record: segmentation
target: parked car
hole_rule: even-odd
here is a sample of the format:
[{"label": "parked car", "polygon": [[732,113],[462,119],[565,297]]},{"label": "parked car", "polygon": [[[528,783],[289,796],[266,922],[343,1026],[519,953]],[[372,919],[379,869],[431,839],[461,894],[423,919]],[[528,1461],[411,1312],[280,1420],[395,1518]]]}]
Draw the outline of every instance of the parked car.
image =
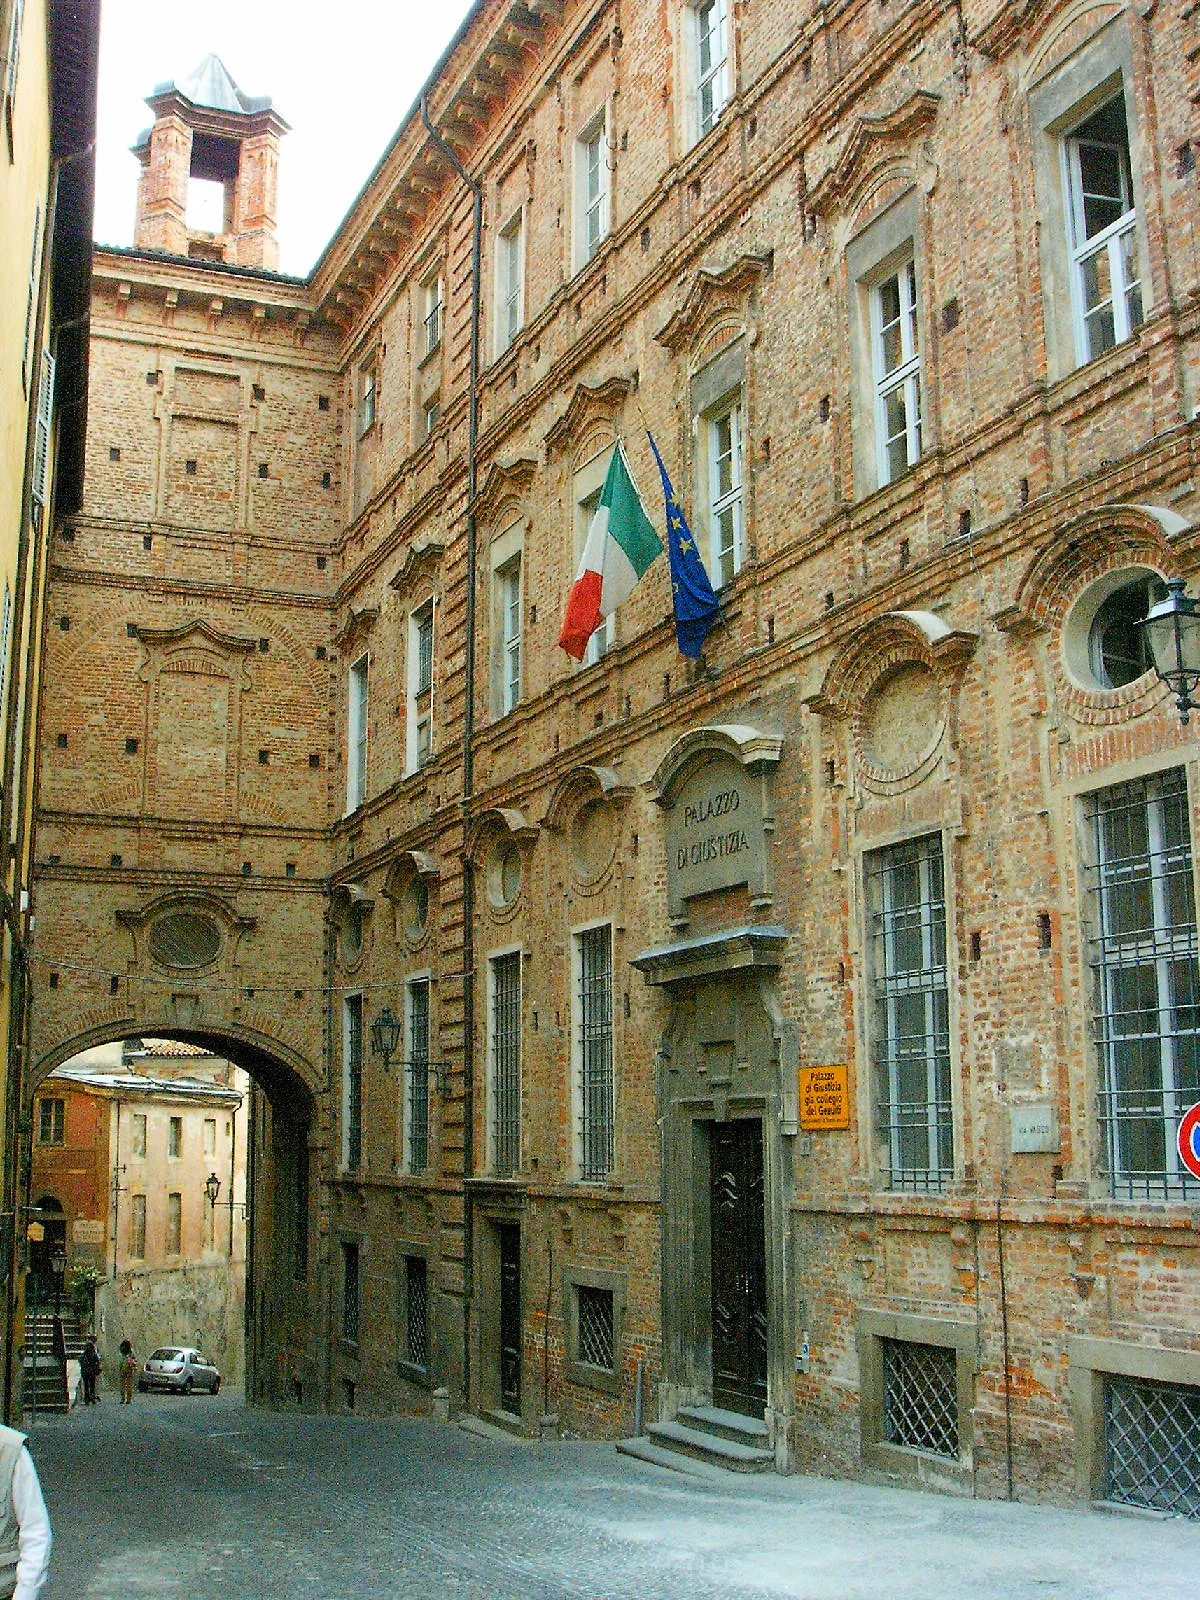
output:
[{"label": "parked car", "polygon": [[205,1389],[212,1394],[218,1394],[222,1378],[216,1367],[206,1361],[197,1349],[189,1347],[163,1347],[155,1350],[147,1360],[138,1379],[139,1392],[159,1390],[189,1394],[195,1389]]}]

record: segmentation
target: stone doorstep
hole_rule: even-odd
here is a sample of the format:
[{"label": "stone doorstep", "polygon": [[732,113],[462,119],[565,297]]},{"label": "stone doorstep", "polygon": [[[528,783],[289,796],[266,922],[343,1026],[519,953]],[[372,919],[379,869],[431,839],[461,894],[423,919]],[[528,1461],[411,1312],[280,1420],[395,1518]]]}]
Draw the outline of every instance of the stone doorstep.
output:
[{"label": "stone doorstep", "polygon": [[774,1457],[769,1449],[740,1443],[702,1428],[690,1427],[678,1421],[648,1425],[647,1434],[653,1442],[726,1469],[743,1472],[770,1471],[774,1465]]},{"label": "stone doorstep", "polygon": [[667,1449],[655,1444],[648,1437],[634,1437],[616,1441],[616,1449],[618,1453],[684,1476],[705,1481],[728,1483],[728,1468],[714,1466],[698,1458],[673,1449]]},{"label": "stone doorstep", "polygon": [[726,1440],[760,1450],[769,1450],[769,1431],[765,1420],[714,1406],[680,1406],[676,1420],[696,1431],[705,1432]]},{"label": "stone doorstep", "polygon": [[467,1414],[458,1417],[458,1426],[465,1431],[482,1438],[509,1443],[529,1443],[533,1442],[520,1417],[497,1409],[483,1412],[477,1415]]}]

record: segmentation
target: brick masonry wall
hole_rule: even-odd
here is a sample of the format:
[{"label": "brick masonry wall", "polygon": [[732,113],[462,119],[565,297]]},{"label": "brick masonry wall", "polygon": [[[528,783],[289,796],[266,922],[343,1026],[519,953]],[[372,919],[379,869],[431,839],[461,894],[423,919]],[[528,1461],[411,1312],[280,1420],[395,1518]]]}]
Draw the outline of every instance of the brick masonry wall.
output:
[{"label": "brick masonry wall", "polygon": [[[712,134],[688,143],[682,8],[576,5],[481,128],[470,164],[486,176],[472,792],[463,799],[470,202],[428,167],[420,198],[404,176],[416,135],[403,134],[377,182],[416,218],[370,258],[375,195],[348,222],[315,283],[302,289],[212,275],[181,276],[149,260],[99,259],[87,504],[51,575],[39,965],[96,963],[95,908],[146,899],[160,881],[210,886],[256,922],[225,982],[305,999],[254,1004],[260,1030],[311,1064],[324,1059],[325,1002],[332,1006],[331,1082],[338,1085],[342,998],[361,991],[368,1021],[418,973],[433,975],[433,1028],[450,1093],[432,1097],[429,1174],[400,1172],[399,1083],[366,1054],[362,1171],[340,1171],[342,1096],[319,1097],[319,1314],[338,1325],[338,1241],[360,1241],[364,1301],[358,1345],[329,1340],[322,1392],[378,1410],[427,1402],[396,1368],[400,1246],[431,1251],[432,1385],[459,1390],[469,1329],[474,1404],[496,1390],[495,1295],[486,1229],[505,1217],[522,1226],[523,1421],[541,1413],[543,1352],[562,1426],[606,1435],[630,1427],[637,1359],[646,1360],[648,1413],[673,1392],[662,1345],[659,1064],[672,1004],[628,963],[673,939],[655,773],[683,734],[746,725],[780,736],[768,904],[739,887],[693,905],[688,935],[766,921],[787,930],[786,956],[763,990],[797,1035],[800,1065],[847,1066],[851,1128],[784,1136],[781,1338],[790,1362],[808,1335],[810,1363],[769,1400],[783,1459],[822,1471],[862,1471],[860,1336],[867,1313],[931,1319],[971,1331],[973,1448],[964,1468],[982,1494],[1003,1492],[1007,1439],[996,1211],[1005,1236],[1011,1442],[1020,1493],[1062,1499],[1076,1492],[1069,1340],[1110,1339],[1147,1353],[1198,1348],[1188,1205],[1109,1200],[1099,1135],[1079,796],[1090,787],[1188,760],[1190,740],[1151,686],[1105,694],[1074,683],[1061,646],[1074,603],[1113,560],[1184,575],[1194,568],[1194,265],[1184,244],[1196,188],[1173,177],[1192,116],[1166,12],[1122,11],[1144,152],[1139,173],[1151,266],[1139,335],[1067,376],[1050,376],[1027,80],[1053,74],[1081,43],[1054,5],[1015,27],[997,5],[891,7],[854,3],[736,9],[737,95]],[[692,387],[723,348],[742,364],[747,556],[698,669],[674,650],[665,562],[652,568],[616,619],[614,646],[598,667],[574,669],[555,643],[576,560],[576,473],[621,434],[654,517],[656,480],[642,429],[651,428],[698,533],[706,521]],[[945,1194],[888,1193],[873,1121],[872,1010],[862,864],[875,849],[930,832],[943,839],[956,1169]],[[921,291],[923,453],[909,474],[879,490],[862,475],[863,398],[852,329],[866,302],[846,253],[897,202],[912,207]],[[246,656],[235,739],[214,708],[196,782],[198,831],[163,828],[123,755],[125,736],[151,741],[140,625],[171,631],[192,617],[226,638],[269,639]],[[615,1173],[597,1193],[575,1180],[570,936],[602,919],[614,925]],[[463,1191],[464,1146],[487,1172],[487,960],[522,950],[522,1152],[517,1176]],[[557,1263],[617,1274],[628,1300],[617,1394],[570,1383],[561,1291],[544,1280],[551,1239]],[[601,105],[610,116],[612,233],[579,272],[572,251],[574,141]],[[496,714],[490,548],[517,527],[524,538],[521,701]],[[436,597],[433,758],[407,772],[408,617]],[[492,360],[495,232],[525,205],[525,324],[512,349]],[[186,361],[232,383],[198,419],[219,430],[192,458],[163,440]],[[366,652],[370,669],[367,802],[344,818],[348,668]],[[413,432],[434,379],[419,344],[420,289],[435,266],[447,281],[446,334],[434,365],[442,414],[428,441]],[[103,977],[69,997],[38,991],[46,1043],[112,1013]],[[1054,1108],[1060,1150],[1011,1155],[1010,1111],[1035,1102]],[[323,976],[325,912],[342,921],[359,890],[364,946]],[[397,917],[417,853],[426,866],[432,934],[410,940]],[[361,367],[378,359],[377,424],[360,440],[353,410]],[[520,850],[522,887],[509,904],[491,893],[502,845]],[[605,848],[586,843],[584,798],[599,805]],[[496,6],[461,47],[504,25]],[[933,614],[947,642],[899,614]],[[183,715],[175,763],[198,744]],[[217,749],[240,775],[215,788]],[[1101,507],[1166,507],[1166,519]],[[464,944],[468,872],[476,917]],[[113,877],[113,853],[140,875]]]}]

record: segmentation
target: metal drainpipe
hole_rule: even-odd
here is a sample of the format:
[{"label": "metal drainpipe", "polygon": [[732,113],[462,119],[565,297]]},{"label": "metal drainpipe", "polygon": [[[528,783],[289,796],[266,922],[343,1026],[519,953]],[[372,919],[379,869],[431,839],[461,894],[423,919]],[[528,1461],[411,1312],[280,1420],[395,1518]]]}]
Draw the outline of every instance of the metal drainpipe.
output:
[{"label": "metal drainpipe", "polygon": [[474,1163],[474,1042],[475,985],[473,923],[474,890],[472,866],[465,843],[473,790],[473,750],[476,630],[476,540],[477,446],[479,413],[478,390],[480,352],[481,266],[483,193],[481,184],[467,174],[455,154],[431,123],[424,93],[420,102],[421,119],[433,143],[469,191],[473,198],[472,280],[467,470],[467,579],[465,659],[465,704],[462,755],[463,777],[463,845],[460,858],[463,881],[463,1058],[464,1062],[463,1121],[464,1235],[463,1242],[463,1409],[471,1409],[471,1344],[473,1289],[473,1212],[470,1185]]}]

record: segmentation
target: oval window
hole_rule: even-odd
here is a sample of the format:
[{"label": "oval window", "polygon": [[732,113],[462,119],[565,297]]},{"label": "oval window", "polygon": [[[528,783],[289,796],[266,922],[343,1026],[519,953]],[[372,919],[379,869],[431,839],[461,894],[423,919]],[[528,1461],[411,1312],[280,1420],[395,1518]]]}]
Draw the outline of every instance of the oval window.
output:
[{"label": "oval window", "polygon": [[521,852],[516,844],[510,842],[497,847],[491,858],[488,873],[488,883],[489,897],[496,908],[505,908],[511,906],[519,895],[522,883],[522,869]]},{"label": "oval window", "polygon": [[402,899],[402,920],[404,932],[409,941],[415,943],[423,937],[427,927],[429,911],[429,888],[425,880],[419,877],[414,877],[405,889]]},{"label": "oval window", "polygon": [[358,960],[362,953],[363,937],[362,916],[359,908],[352,908],[346,915],[341,928],[341,951],[343,961],[347,964],[352,964]]},{"label": "oval window", "polygon": [[150,948],[153,959],[161,966],[188,969],[206,966],[216,958],[220,947],[219,928],[210,917],[194,911],[176,911],[160,917],[153,923],[150,933]]},{"label": "oval window", "polygon": [[1165,593],[1162,582],[1150,576],[1139,576],[1135,581],[1124,585],[1106,598],[1096,611],[1089,630],[1089,660],[1094,677],[1103,687],[1118,689],[1140,677],[1152,668],[1144,630],[1138,625],[1145,620],[1150,606]]}]

